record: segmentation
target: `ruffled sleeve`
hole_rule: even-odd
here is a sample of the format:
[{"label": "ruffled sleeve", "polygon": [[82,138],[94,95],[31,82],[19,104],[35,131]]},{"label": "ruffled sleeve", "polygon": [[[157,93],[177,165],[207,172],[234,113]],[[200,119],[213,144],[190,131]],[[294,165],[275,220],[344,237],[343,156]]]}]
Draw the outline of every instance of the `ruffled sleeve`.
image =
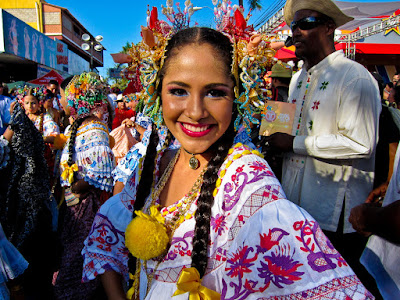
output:
[{"label": "ruffled sleeve", "polygon": [[[115,165],[113,154],[109,144],[108,128],[101,122],[92,121],[80,126],[77,132],[76,137],[74,150],[73,161],[77,164],[78,168],[77,178],[82,179],[97,188],[111,192],[113,187],[113,183],[111,173]],[[68,147],[65,147],[62,155],[61,162],[68,160]],[[69,182],[62,180],[62,186],[69,186]],[[60,171],[63,171],[62,166]],[[66,146],[69,143],[68,140]]]},{"label": "ruffled sleeve", "polygon": [[60,130],[58,125],[54,121],[49,113],[46,112],[43,116],[44,117],[43,126],[43,135],[46,136],[55,135],[60,134]]},{"label": "ruffled sleeve", "polygon": [[98,276],[109,270],[113,270],[123,276],[127,283],[129,279],[128,276],[129,272],[128,267],[128,251],[125,245],[125,230],[127,226],[132,219],[132,212],[123,205],[121,201],[121,193],[107,200],[101,207],[96,215],[90,232],[84,243],[84,247],[82,253],[84,259],[82,280],[86,282],[94,279]]},{"label": "ruffled sleeve", "polygon": [[93,279],[109,270],[113,270],[122,275],[126,283],[129,281],[128,274],[129,274],[128,265],[128,251],[125,245],[125,230],[132,218],[133,208],[139,176],[140,163],[133,171],[125,187],[122,192],[112,197],[103,204],[96,215],[90,232],[84,243],[84,247],[82,253],[84,259],[83,276],[82,280],[86,282]]},{"label": "ruffled sleeve", "polygon": [[364,287],[340,254],[332,245],[323,233],[319,225],[306,211],[287,200],[282,188],[265,161],[253,154],[245,155],[250,149],[238,147],[220,170],[221,183],[217,183],[218,190],[211,222],[211,233],[212,245],[210,249],[208,265],[212,268],[202,281],[204,285],[221,293],[221,299],[256,299],[264,297],[291,299],[310,298],[349,299],[374,299]]}]

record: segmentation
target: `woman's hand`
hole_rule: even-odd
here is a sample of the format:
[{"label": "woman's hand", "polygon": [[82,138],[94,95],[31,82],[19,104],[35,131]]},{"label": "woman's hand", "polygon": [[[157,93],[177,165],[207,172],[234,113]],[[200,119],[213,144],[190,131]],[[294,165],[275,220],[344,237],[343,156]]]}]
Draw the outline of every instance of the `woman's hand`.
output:
[{"label": "woman's hand", "polygon": [[132,120],[128,119],[124,119],[122,122],[122,124],[126,126],[127,127],[134,127],[134,123],[135,124]]}]

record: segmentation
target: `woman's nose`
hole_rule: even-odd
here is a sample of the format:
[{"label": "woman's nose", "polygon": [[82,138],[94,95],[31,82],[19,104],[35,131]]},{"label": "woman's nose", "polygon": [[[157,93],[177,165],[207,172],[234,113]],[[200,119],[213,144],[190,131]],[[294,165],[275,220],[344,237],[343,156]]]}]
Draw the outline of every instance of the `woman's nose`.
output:
[{"label": "woman's nose", "polygon": [[207,110],[205,106],[204,99],[201,95],[191,95],[188,100],[189,100],[187,103],[186,110],[188,117],[194,121],[197,121],[206,117],[207,117],[208,113]]}]

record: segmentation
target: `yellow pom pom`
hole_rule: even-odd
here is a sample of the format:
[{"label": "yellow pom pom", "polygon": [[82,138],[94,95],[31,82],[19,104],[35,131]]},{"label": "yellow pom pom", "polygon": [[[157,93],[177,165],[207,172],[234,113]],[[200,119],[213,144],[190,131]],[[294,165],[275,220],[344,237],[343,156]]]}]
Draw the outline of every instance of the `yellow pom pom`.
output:
[{"label": "yellow pom pom", "polygon": [[66,138],[64,134],[58,134],[60,135],[56,135],[54,139],[53,146],[55,149],[59,149],[59,150],[63,149],[64,146],[67,140],[67,136]]},{"label": "yellow pom pom", "polygon": [[246,150],[242,152],[242,155],[246,155],[252,153],[248,150]]},{"label": "yellow pom pom", "polygon": [[133,256],[143,260],[148,260],[156,257],[161,255],[165,251],[167,246],[169,242],[169,238],[166,232],[166,229],[164,225],[156,221],[149,218],[144,218],[138,215],[131,221],[127,227],[125,234],[126,241],[125,242],[126,246]]}]

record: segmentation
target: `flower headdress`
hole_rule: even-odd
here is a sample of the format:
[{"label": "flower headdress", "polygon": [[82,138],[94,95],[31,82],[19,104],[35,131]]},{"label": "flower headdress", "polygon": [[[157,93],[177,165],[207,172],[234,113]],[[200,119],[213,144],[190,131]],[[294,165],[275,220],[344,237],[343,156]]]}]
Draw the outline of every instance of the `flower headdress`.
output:
[{"label": "flower headdress", "polygon": [[157,92],[159,81],[157,76],[159,71],[163,66],[165,49],[169,38],[178,31],[189,27],[190,18],[193,13],[193,5],[189,0],[185,1],[185,6],[183,10],[179,7],[179,3],[176,3],[177,11],[174,10],[172,0],[166,1],[166,7],[162,6],[162,12],[167,18],[171,25],[164,21],[158,19],[158,12],[156,7],[152,8],[151,13],[148,6],[147,15],[147,27],[142,27],[142,34],[143,40],[136,45],[133,44],[129,51],[132,60],[130,68],[139,70],[140,74],[140,80],[143,87],[141,94],[144,104],[144,113],[151,118],[158,127],[163,123],[161,103],[161,99]]},{"label": "flower headdress", "polygon": [[[244,18],[241,7],[233,5],[227,0],[213,0],[216,29],[229,37],[233,45],[233,53],[231,70],[236,80],[235,89],[235,98],[234,102],[237,106],[239,114],[235,122],[235,129],[239,128],[242,123],[249,132],[251,123],[258,123],[257,119],[253,117],[258,103],[263,100],[263,76],[272,64],[275,52],[271,47],[271,41],[270,37],[255,32],[252,25],[246,25],[250,15]],[[167,0],[167,7],[162,7],[162,12],[172,25],[158,19],[157,9],[153,7],[152,11],[148,11],[148,27],[142,27],[143,41],[131,47],[130,52],[132,59],[131,68],[140,68],[140,78],[144,91],[145,114],[151,117],[159,127],[163,122],[162,115],[161,99],[157,92],[159,82],[158,73],[164,64],[166,46],[169,39],[174,33],[189,26],[190,18],[193,13],[193,4],[187,0],[183,12],[179,7],[176,13],[173,8],[173,0]]]},{"label": "flower headdress", "polygon": [[19,86],[17,89],[16,100],[21,104],[23,104],[23,100],[25,96],[27,96],[30,91],[31,95],[37,98],[38,102],[43,102],[48,94],[47,89],[45,86],[41,86],[33,88],[26,85],[24,86]]},{"label": "flower headdress", "polygon": [[68,102],[68,106],[70,107],[71,115],[77,117],[83,117],[89,115],[92,109],[99,107],[107,107],[108,102],[106,97],[106,93],[105,86],[98,75],[94,73],[82,73],[80,76],[76,75],[70,82],[66,88],[65,94]]},{"label": "flower headdress", "polygon": [[230,1],[224,0],[212,0],[216,9],[214,13],[217,30],[222,32],[230,38],[234,48],[232,68],[232,73],[236,79],[235,96],[234,102],[237,106],[239,114],[235,122],[235,128],[238,129],[242,123],[248,132],[250,129],[250,123],[257,124],[259,121],[253,116],[259,103],[263,101],[263,76],[272,64],[275,51],[271,47],[271,37],[254,32],[253,26],[247,24],[250,14],[245,18],[242,13],[242,9],[238,5],[231,6]]}]

